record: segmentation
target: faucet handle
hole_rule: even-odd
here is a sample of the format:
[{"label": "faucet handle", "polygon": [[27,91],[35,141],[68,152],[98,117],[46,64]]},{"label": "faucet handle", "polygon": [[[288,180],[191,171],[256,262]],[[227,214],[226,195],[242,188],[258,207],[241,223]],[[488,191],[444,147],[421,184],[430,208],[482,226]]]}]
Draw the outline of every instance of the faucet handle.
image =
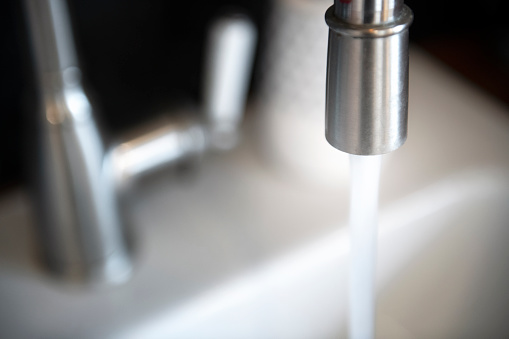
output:
[{"label": "faucet handle", "polygon": [[235,146],[239,138],[238,132],[243,116],[252,70],[257,34],[257,30],[250,19],[243,15],[235,14],[220,18],[213,23],[210,29],[208,37],[203,88],[203,108],[207,122],[211,147],[220,150],[228,150]]}]

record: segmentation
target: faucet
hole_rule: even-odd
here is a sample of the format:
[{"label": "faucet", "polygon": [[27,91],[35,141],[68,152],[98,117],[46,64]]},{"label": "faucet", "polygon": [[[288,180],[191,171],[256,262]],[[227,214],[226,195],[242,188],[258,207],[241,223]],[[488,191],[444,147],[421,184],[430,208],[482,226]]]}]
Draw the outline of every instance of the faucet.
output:
[{"label": "faucet", "polygon": [[402,146],[407,137],[408,95],[408,29],[413,19],[412,11],[403,4],[403,0],[335,0],[333,5],[326,11],[325,18],[329,28],[326,100],[326,125],[325,130],[326,138],[332,146],[344,152],[356,155],[377,155],[391,152]]},{"label": "faucet", "polygon": [[210,31],[206,72],[203,111],[205,118],[190,116],[161,120],[131,137],[112,144],[106,143],[107,135],[97,123],[94,108],[81,81],[81,72],[73,40],[66,0],[26,0],[25,5],[34,58],[39,104],[36,120],[37,155],[35,200],[44,262],[51,272],[62,278],[97,284],[114,284],[126,281],[132,273],[132,241],[123,212],[129,185],[140,177],[154,171],[198,157],[208,150],[226,150],[235,146],[244,109],[256,41],[256,31],[253,24],[245,18],[235,15],[218,20]]},{"label": "faucet", "polygon": [[412,11],[403,4],[403,0],[337,0],[326,12],[325,19],[329,27],[326,92],[326,138],[332,146],[351,155],[351,179],[350,206],[350,237],[351,245],[349,275],[349,338],[375,338],[375,320],[374,287],[376,259],[378,194],[381,154],[392,152],[402,146],[407,137],[408,95],[408,29],[413,19]]}]

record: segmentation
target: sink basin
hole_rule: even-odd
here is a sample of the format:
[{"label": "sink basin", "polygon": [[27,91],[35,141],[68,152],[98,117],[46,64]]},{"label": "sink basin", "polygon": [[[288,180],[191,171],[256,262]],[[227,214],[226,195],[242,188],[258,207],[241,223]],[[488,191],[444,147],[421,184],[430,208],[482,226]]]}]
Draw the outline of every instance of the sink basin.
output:
[{"label": "sink basin", "polygon": [[[136,273],[126,285],[104,289],[83,288],[54,281],[43,273],[33,255],[32,215],[25,190],[19,189],[0,197],[0,335],[11,338],[335,338],[344,336],[346,311],[346,270],[349,248],[346,227],[348,204],[348,177],[337,176],[342,185],[316,186],[286,177],[263,162],[248,137],[240,148],[230,154],[210,156],[197,173],[160,175],[145,181],[138,187],[129,212],[136,230]],[[509,336],[509,328],[503,315],[509,313],[509,293],[506,288],[509,277],[509,247],[504,244],[509,235],[509,110],[469,85],[419,50],[413,50],[411,55],[409,140],[403,148],[385,157],[382,173],[378,274],[378,315],[377,334],[379,338],[501,338]]]}]

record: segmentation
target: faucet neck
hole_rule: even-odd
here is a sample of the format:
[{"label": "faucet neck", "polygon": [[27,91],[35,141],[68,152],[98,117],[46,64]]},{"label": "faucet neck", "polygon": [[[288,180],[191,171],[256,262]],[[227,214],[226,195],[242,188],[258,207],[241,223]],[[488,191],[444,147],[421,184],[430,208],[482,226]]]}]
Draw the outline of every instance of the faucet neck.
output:
[{"label": "faucet neck", "polygon": [[77,67],[78,63],[73,40],[70,19],[68,13],[67,4],[65,0],[26,0],[25,3],[28,14],[28,20],[32,44],[34,48],[33,52],[39,77],[49,73],[59,73],[71,67]]},{"label": "faucet neck", "polygon": [[335,9],[334,14],[338,18],[348,23],[358,25],[380,25],[392,22],[400,15],[403,5],[403,0],[334,0]]}]

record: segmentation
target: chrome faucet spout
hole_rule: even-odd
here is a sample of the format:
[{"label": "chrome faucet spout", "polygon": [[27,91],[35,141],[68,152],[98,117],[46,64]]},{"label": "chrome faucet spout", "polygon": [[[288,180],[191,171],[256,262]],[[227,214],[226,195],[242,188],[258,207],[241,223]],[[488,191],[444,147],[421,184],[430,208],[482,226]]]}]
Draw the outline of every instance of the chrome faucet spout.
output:
[{"label": "chrome faucet spout", "polygon": [[390,23],[397,19],[403,9],[403,0],[373,0],[369,1],[365,0],[352,0],[348,1],[344,0],[335,0],[334,5],[334,15],[338,18],[346,22],[353,24],[361,25],[365,24],[378,25]]},{"label": "chrome faucet spout", "polygon": [[330,28],[329,35],[326,99],[326,138],[331,145],[340,150],[351,154],[364,155],[384,154],[395,150],[405,142],[407,135],[408,93],[408,29],[413,19],[412,11],[399,0],[336,0],[334,5],[326,12],[325,19]]}]

